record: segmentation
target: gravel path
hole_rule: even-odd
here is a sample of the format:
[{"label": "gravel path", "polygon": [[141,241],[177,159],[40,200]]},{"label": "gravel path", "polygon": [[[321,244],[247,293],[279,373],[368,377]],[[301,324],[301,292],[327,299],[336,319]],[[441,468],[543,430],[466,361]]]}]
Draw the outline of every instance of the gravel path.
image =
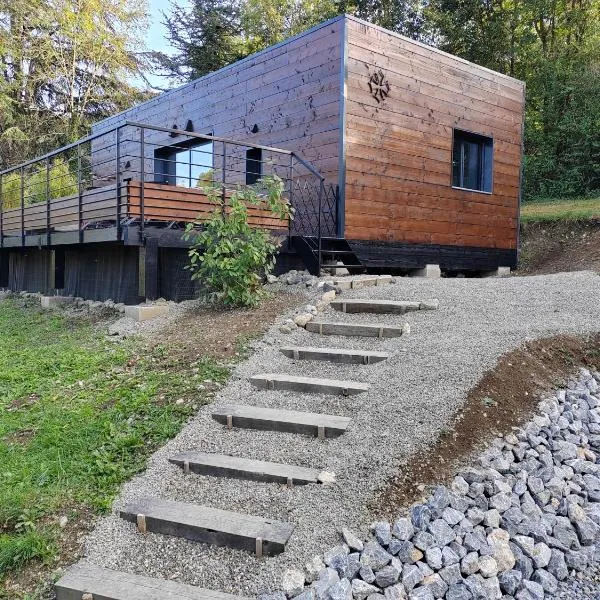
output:
[{"label": "gravel path", "polygon": [[[215,548],[154,534],[138,535],[133,526],[113,516],[102,519],[86,543],[87,558],[96,564],[130,572],[173,579],[227,592],[249,595],[280,587],[284,568],[301,566],[316,553],[337,544],[341,527],[346,525],[364,537],[375,516],[365,506],[377,490],[420,445],[428,443],[448,423],[470,389],[499,356],[528,340],[559,333],[586,333],[599,331],[600,277],[590,272],[502,279],[401,279],[394,285],[344,291],[343,297],[419,300],[439,297],[440,310],[411,313],[404,317],[387,315],[344,315],[329,309],[319,319],[328,320],[411,325],[411,335],[394,339],[346,338],[314,335],[302,330],[283,335],[274,326],[257,346],[252,356],[237,367],[233,380],[216,398],[215,404],[238,403],[339,414],[353,418],[347,434],[324,443],[304,436],[247,430],[227,431],[210,418],[211,406],[202,409],[182,433],[154,455],[147,471],[127,484],[115,508],[132,499],[153,496],[196,503],[289,521],[297,525],[286,550],[281,556],[260,560],[246,553],[224,548]],[[166,459],[176,452],[191,449],[224,453],[336,471],[338,483],[332,486],[304,486],[289,490],[283,486],[197,476],[186,477]],[[253,390],[246,378],[261,371],[355,380],[371,383],[370,392],[348,398]],[[277,348],[291,344],[379,350],[391,353],[390,360],[369,366],[320,364],[286,359]]]}]

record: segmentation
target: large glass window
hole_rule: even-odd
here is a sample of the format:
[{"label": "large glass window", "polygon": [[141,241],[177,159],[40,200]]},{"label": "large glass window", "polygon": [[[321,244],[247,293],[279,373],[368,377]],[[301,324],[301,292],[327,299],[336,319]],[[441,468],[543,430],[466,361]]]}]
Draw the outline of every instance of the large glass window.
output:
[{"label": "large glass window", "polygon": [[493,146],[492,138],[460,130],[454,129],[454,137],[452,162],[453,172],[453,186],[470,190],[488,192],[492,192]]},{"label": "large glass window", "polygon": [[213,169],[213,143],[209,141],[193,142],[160,149],[156,154],[157,162],[157,171],[160,182],[185,187],[200,187],[211,180]]}]

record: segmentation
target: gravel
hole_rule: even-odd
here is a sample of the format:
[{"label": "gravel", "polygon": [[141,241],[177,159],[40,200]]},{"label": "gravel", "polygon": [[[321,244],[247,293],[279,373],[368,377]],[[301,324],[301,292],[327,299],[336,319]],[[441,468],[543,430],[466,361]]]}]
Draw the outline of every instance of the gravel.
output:
[{"label": "gravel", "polygon": [[[367,539],[370,525],[378,516],[367,507],[380,488],[415,450],[433,440],[465,400],[468,391],[502,354],[529,340],[561,333],[590,333],[598,330],[599,276],[584,272],[524,278],[496,279],[399,279],[396,284],[343,291],[343,297],[413,300],[440,298],[440,309],[401,315],[344,315],[329,308],[316,319],[401,325],[407,320],[411,326],[411,335],[388,339],[317,336],[296,327],[289,335],[279,331],[279,322],[256,345],[252,356],[236,368],[232,381],[218,394],[215,404],[239,403],[337,414],[353,418],[347,434],[324,443],[304,436],[247,430],[227,431],[210,418],[211,407],[203,408],[182,432],[151,458],[147,471],[126,484],[114,510],[129,500],[153,496],[223,508],[292,522],[297,526],[283,555],[260,560],[246,553],[153,534],[139,535],[132,526],[113,515],[102,519],[86,542],[87,559],[101,566],[170,579],[237,594],[249,595],[281,589],[283,574],[289,569],[301,568],[318,554],[341,542],[340,531],[346,526],[362,539]],[[173,453],[193,449],[294,464],[336,472],[337,484],[324,486],[301,486],[290,490],[283,486],[201,476],[184,477],[180,470],[166,461]],[[262,371],[356,380],[372,384],[368,392],[351,398],[253,390],[247,378]],[[338,365],[287,360],[278,350],[278,346],[291,344],[389,351],[391,359],[374,365]],[[460,564],[446,564],[439,574],[459,599]],[[432,520],[438,542],[450,543],[449,525],[445,520],[419,515],[422,519]],[[404,565],[400,579],[415,587],[426,576],[414,565]],[[506,510],[506,500],[499,489],[493,505],[483,509]],[[543,563],[548,554],[541,547],[535,557]],[[475,574],[469,583],[472,588],[483,585]],[[345,598],[349,590],[342,584],[336,593]],[[467,483],[477,473],[462,474]],[[386,558],[374,556],[377,563]]]}]

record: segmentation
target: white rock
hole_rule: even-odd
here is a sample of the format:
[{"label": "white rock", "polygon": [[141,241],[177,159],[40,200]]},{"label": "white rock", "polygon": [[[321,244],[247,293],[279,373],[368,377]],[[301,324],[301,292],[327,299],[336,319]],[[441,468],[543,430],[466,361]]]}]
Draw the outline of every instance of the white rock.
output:
[{"label": "white rock", "polygon": [[301,571],[294,569],[289,569],[284,572],[282,583],[282,588],[284,592],[289,598],[293,598],[304,591],[305,576]]}]

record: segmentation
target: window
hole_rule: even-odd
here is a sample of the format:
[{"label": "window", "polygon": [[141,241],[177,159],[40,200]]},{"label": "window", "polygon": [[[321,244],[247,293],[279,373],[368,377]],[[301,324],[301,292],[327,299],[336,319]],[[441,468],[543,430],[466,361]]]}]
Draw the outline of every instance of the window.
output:
[{"label": "window", "polygon": [[213,144],[209,141],[192,140],[184,143],[156,150],[156,170],[160,182],[168,184],[186,187],[200,187],[203,182],[209,181],[213,168]]},{"label": "window", "polygon": [[246,185],[252,185],[258,182],[262,175],[262,150],[257,148],[252,148],[246,151]]},{"label": "window", "polygon": [[453,176],[452,186],[470,190],[492,193],[493,142],[492,138],[487,137],[476,134],[455,129],[454,133],[452,166],[453,170]]}]

